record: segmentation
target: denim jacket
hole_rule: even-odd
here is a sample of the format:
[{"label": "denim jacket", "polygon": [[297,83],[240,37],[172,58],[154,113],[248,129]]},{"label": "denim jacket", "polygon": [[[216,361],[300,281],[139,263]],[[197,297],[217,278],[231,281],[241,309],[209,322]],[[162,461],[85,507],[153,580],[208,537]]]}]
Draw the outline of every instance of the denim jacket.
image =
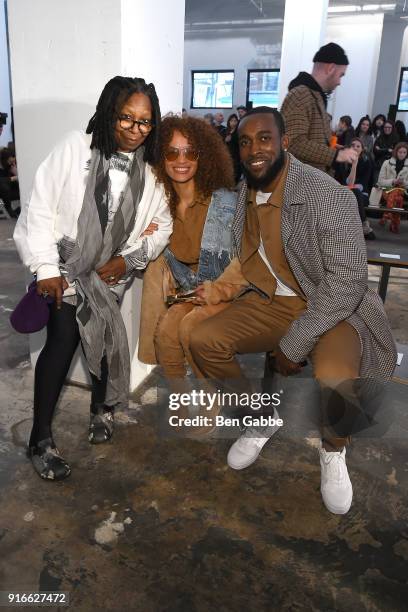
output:
[{"label": "denim jacket", "polygon": [[163,254],[179,287],[184,291],[190,290],[207,280],[214,280],[219,277],[230,262],[233,256],[232,225],[238,197],[237,193],[224,189],[219,189],[212,194],[203,231],[198,267],[197,272],[192,271],[186,264],[179,262],[169,248],[166,248]]}]

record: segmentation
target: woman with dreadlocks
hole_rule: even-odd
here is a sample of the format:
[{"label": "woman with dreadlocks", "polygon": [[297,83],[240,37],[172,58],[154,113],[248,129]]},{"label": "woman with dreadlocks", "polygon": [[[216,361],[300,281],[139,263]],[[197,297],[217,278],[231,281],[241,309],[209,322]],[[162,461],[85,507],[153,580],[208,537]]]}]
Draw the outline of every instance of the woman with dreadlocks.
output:
[{"label": "woman with dreadlocks", "polygon": [[126,280],[134,270],[144,270],[149,260],[157,257],[167,244],[172,228],[172,222],[162,187],[157,184],[150,166],[157,160],[160,113],[159,103],[153,84],[146,84],[143,79],[117,76],[109,81],[103,90],[86,132],[72,132],[56,147],[40,166],[36,174],[30,199],[20,216],[14,236],[22,260],[36,276],[38,294],[53,299],[50,309],[46,343],[36,363],[34,390],[34,420],[29,443],[29,454],[35,470],[43,479],[60,480],[70,475],[70,467],[60,455],[52,437],[51,424],[59,396],[77,346],[81,342],[91,377],[92,391],[90,412],[89,441],[95,443],[105,442],[112,436],[114,407],[126,403],[129,388],[130,362],[126,331],[117,302],[125,290]]}]

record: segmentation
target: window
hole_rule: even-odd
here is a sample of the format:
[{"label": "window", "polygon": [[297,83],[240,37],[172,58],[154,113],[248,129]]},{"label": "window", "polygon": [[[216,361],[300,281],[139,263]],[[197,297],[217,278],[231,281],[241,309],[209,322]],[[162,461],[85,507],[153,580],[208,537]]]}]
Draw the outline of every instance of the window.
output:
[{"label": "window", "polygon": [[401,67],[401,73],[399,86],[397,100],[397,112],[404,111],[408,111],[408,67]]},{"label": "window", "polygon": [[280,69],[255,69],[253,70],[248,70],[247,81],[247,91],[246,104],[252,103],[252,107],[255,108],[258,106],[267,106],[277,108],[278,106],[279,81]]},{"label": "window", "polygon": [[192,71],[192,89],[191,108],[232,108],[234,74],[234,70],[222,70],[220,71]]}]

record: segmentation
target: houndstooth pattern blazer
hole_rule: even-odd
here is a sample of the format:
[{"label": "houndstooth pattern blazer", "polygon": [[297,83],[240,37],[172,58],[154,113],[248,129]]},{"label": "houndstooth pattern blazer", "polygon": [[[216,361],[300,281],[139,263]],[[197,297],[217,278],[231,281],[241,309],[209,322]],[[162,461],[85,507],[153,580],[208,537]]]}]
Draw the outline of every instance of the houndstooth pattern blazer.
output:
[{"label": "houndstooth pattern blazer", "polygon": [[285,121],[286,133],[289,139],[289,151],[302,162],[324,171],[329,172],[337,152],[329,147],[331,134],[330,121],[320,93],[312,90],[308,87],[302,85],[296,87],[289,91],[284,100],[281,108],[281,112]]},{"label": "houndstooth pattern blazer", "polygon": [[[307,308],[301,316],[291,324],[286,335],[281,339],[280,346],[287,357],[295,362],[300,362],[305,359],[321,336],[341,321],[346,320],[355,328],[359,335],[362,351],[360,375],[364,377],[386,380],[391,377],[395,367],[397,354],[395,345],[381,299],[376,292],[368,288],[367,281],[368,276],[366,248],[356,202],[353,194],[325,173],[300,162],[289,153],[289,165],[282,209],[281,226],[282,245],[289,265],[307,299]],[[245,183],[240,192],[232,230],[236,254],[240,256],[242,235],[246,212],[247,188]]]}]

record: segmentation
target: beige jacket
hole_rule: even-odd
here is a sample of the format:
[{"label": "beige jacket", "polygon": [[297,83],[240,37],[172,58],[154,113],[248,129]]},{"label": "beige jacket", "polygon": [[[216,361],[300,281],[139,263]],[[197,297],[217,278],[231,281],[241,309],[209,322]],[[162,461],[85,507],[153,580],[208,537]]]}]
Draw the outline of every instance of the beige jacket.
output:
[{"label": "beige jacket", "polygon": [[381,188],[389,188],[393,186],[393,181],[397,178],[403,180],[403,187],[408,188],[408,159],[406,159],[403,167],[401,171],[397,175],[396,170],[396,160],[393,156],[391,159],[384,161],[381,168],[378,180],[378,186]]}]

